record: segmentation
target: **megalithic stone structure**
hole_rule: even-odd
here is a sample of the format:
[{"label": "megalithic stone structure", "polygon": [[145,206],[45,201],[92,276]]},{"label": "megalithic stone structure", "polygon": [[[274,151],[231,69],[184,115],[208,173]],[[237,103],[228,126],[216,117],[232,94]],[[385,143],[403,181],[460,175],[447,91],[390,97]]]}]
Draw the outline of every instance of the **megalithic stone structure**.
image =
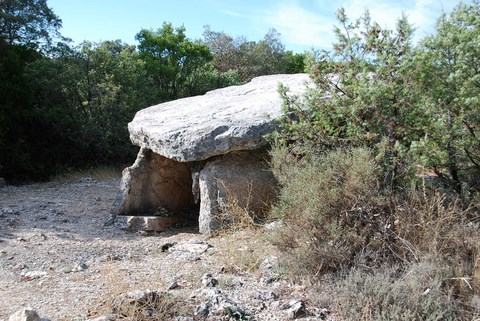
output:
[{"label": "megalithic stone structure", "polygon": [[233,86],[208,92],[204,95],[180,99],[147,108],[138,112],[128,126],[131,141],[140,148],[137,159],[133,165],[124,170],[119,193],[111,212],[116,215],[141,216],[157,216],[159,220],[166,216],[173,216],[198,210],[199,229],[201,233],[208,235],[219,227],[218,216],[223,206],[234,199],[239,206],[248,206],[249,210],[259,215],[266,210],[274,199],[276,194],[276,183],[272,173],[268,170],[265,135],[275,130],[277,118],[282,115],[282,102],[278,89],[280,84],[289,88],[289,95],[301,96],[312,86],[312,82],[307,74],[261,76],[244,85]]}]

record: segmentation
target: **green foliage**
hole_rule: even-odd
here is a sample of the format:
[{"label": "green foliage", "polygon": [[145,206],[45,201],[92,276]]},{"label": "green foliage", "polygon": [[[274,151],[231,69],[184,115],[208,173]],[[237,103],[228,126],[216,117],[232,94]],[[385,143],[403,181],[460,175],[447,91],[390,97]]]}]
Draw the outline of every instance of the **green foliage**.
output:
[{"label": "green foliage", "polygon": [[190,87],[189,92],[193,94],[202,94],[208,91],[220,88],[236,85],[240,83],[238,72],[235,70],[231,70],[224,72],[219,71],[214,67],[213,63],[208,63],[201,68],[196,74],[190,76],[191,80],[189,81]]},{"label": "green foliage", "polygon": [[275,29],[271,29],[264,37],[265,38],[258,42],[249,41],[242,43],[239,48],[239,59],[240,65],[238,70],[241,77],[241,79],[251,79],[257,76],[279,73],[283,73],[285,69],[283,59],[285,49],[280,40],[280,34]]},{"label": "green foliage", "polygon": [[472,5],[460,4],[448,17],[445,13],[437,22],[437,34],[427,37],[415,50],[410,46],[412,30],[405,18],[400,18],[394,31],[386,30],[371,22],[368,12],[356,22],[350,22],[341,9],[338,14],[340,28],[336,28],[337,40],[333,52],[322,52],[310,60],[309,69],[318,88],[309,93],[303,100],[287,97],[285,88],[281,90],[285,104],[285,116],[282,121],[284,141],[296,146],[295,151],[301,155],[304,150],[315,149],[319,153],[344,146],[365,146],[373,149],[383,170],[385,185],[395,189],[412,180],[415,165],[432,171],[457,193],[467,195],[480,189],[480,146],[479,89],[480,69],[477,58],[480,54],[479,26],[480,5],[476,0]]},{"label": "green foliage", "polygon": [[437,22],[436,33],[426,38],[418,48],[416,57],[419,73],[419,80],[423,93],[423,102],[428,108],[428,113],[432,120],[429,129],[428,134],[419,141],[416,148],[421,157],[422,164],[426,167],[434,170],[436,174],[451,186],[459,193],[468,191],[472,189],[480,190],[480,66],[478,58],[480,54],[480,19],[480,4],[477,0],[471,5],[460,3],[449,15],[444,13]]},{"label": "green foliage", "polygon": [[283,252],[282,259],[293,277],[317,279],[327,272],[337,280],[340,271],[348,276],[333,287],[335,306],[345,320],[470,320],[479,313],[479,305],[472,305],[480,288],[480,266],[477,261],[480,250],[480,240],[478,232],[478,202],[467,208],[458,198],[451,198],[426,190],[419,191],[413,189],[407,193],[393,193],[381,189],[377,166],[370,151],[360,148],[330,151],[321,156],[307,154],[300,160],[282,145],[272,148],[272,166],[275,174],[282,186],[277,204],[271,210],[272,219],[282,219],[282,228],[275,231],[270,240]]},{"label": "green foliage", "polygon": [[417,48],[412,48],[410,42],[412,31],[405,18],[400,18],[394,31],[384,30],[370,20],[368,13],[355,22],[350,22],[341,9],[338,15],[341,28],[336,28],[337,39],[334,52],[323,52],[309,58],[309,69],[317,87],[302,97],[287,96],[287,88],[280,87],[286,113],[280,121],[281,130],[273,135],[272,164],[274,172],[282,186],[279,198],[271,213],[274,218],[281,218],[285,226],[273,236],[274,243],[284,252],[288,266],[295,275],[316,277],[327,271],[344,272],[347,278],[333,289],[338,315],[348,320],[472,320],[479,316],[477,297],[480,288],[478,216],[479,157],[480,153],[479,90],[479,1],[474,1],[472,5],[460,4],[449,16],[443,15],[438,22],[436,34],[426,38]]},{"label": "green foliage", "polygon": [[304,72],[305,67],[303,54],[294,54],[290,51],[285,51],[285,48],[280,39],[280,35],[275,29],[271,29],[264,37],[263,39],[257,42],[253,41],[249,41],[244,37],[240,37],[234,38],[223,32],[212,31],[209,25],[205,26],[203,42],[208,46],[214,57],[213,63],[216,69],[223,71],[236,70],[242,82],[246,82],[257,76],[272,74],[287,73],[297,73]]},{"label": "green foliage", "polygon": [[406,273],[399,273],[400,268],[383,268],[370,273],[359,269],[355,269],[349,272],[344,280],[336,286],[336,301],[342,319],[349,320],[380,321],[407,321],[426,320],[430,321],[445,320],[460,320],[462,314],[459,306],[452,294],[444,291],[441,279],[446,276],[439,265],[424,263],[410,265]]},{"label": "green foliage", "polygon": [[[78,51],[63,44],[51,51],[52,58],[45,57],[30,65],[28,71],[35,97],[33,117],[40,131],[34,140],[38,150],[34,148],[30,151],[42,163],[51,164],[55,169],[59,166],[78,166],[125,162],[134,156],[135,149],[128,143],[128,134],[126,125],[140,106],[145,106],[150,102],[144,89],[145,77],[144,64],[138,57],[134,47],[125,45],[118,42],[106,42],[96,45],[85,43]],[[48,146],[56,146],[55,150]],[[46,171],[47,177],[50,171]]]},{"label": "green foliage", "polygon": [[381,250],[388,235],[382,228],[388,224],[389,212],[385,210],[385,201],[379,190],[378,169],[369,150],[359,148],[345,151],[338,150],[330,152],[322,156],[308,155],[301,161],[297,161],[285,146],[278,146],[272,149],[272,168],[282,187],[277,204],[273,207],[271,213],[273,217],[282,219],[285,225],[274,238],[274,243],[287,254],[292,269],[301,274],[316,273],[335,270],[353,265],[364,253],[371,262],[384,254]]},{"label": "green foliage", "polygon": [[37,177],[42,170],[43,164],[37,164],[34,158],[28,152],[32,146],[31,139],[36,133],[32,132],[31,129],[35,124],[31,118],[33,112],[32,107],[33,93],[25,74],[25,70],[28,63],[37,59],[39,56],[36,52],[23,46],[15,45],[4,47],[0,46],[0,170],[7,172],[5,173],[15,172],[15,175],[23,178],[28,177],[30,171],[33,177]]},{"label": "green foliage", "polygon": [[238,48],[240,44],[246,42],[246,39],[243,37],[239,37],[235,39],[223,32],[212,31],[209,25],[204,26],[203,41],[208,47],[214,58],[213,62],[216,69],[222,72],[225,72],[231,70],[238,70],[239,65],[238,56]]},{"label": "green foliage", "polygon": [[286,67],[285,69],[285,73],[289,74],[300,73],[304,73],[306,68],[306,66],[305,62],[306,58],[305,54],[297,54],[299,53],[293,54],[293,52],[291,51],[286,51],[285,54],[284,58]]},{"label": "green foliage", "polygon": [[[201,94],[217,88],[238,84],[243,74],[255,75],[272,72],[284,50],[277,33],[272,31],[259,43],[252,47],[245,42],[245,51],[240,62],[249,62],[248,72],[238,68],[221,69],[217,63],[224,51],[211,51],[206,44],[189,40],[186,35],[184,27],[175,28],[168,22],[157,30],[142,30],[135,36],[139,43],[138,47],[126,45],[118,41],[107,41],[97,44],[86,42],[79,47],[72,47],[66,42],[52,46],[53,39],[61,39],[58,30],[61,26],[61,21],[48,6],[46,0],[2,0],[0,6],[0,175],[11,182],[47,179],[60,170],[129,162],[134,157],[135,149],[128,140],[127,124],[139,109],[174,99]],[[289,64],[291,70],[301,67],[301,57],[289,53]],[[261,57],[255,64],[251,62]]]},{"label": "green foliage", "polygon": [[52,34],[57,34],[58,30],[61,26],[61,21],[47,5],[47,0],[2,0],[0,3],[0,47],[6,44],[10,45],[19,44],[26,45],[30,47],[37,48],[41,40],[49,44]]},{"label": "green foliage", "polygon": [[34,112],[33,107],[34,95],[26,71],[29,64],[41,58],[40,54],[34,50],[50,42],[52,33],[56,33],[62,22],[48,7],[45,0],[6,0],[0,2],[0,173],[6,173],[21,179],[30,177],[39,178],[48,164],[39,163],[29,152],[31,148],[37,148],[31,139],[38,137],[37,124],[33,119]]},{"label": "green foliage", "polygon": [[344,11],[340,10],[337,15],[342,28],[336,28],[337,41],[334,45],[334,53],[322,52],[310,66],[312,76],[318,88],[314,90],[305,97],[305,102],[287,97],[285,88],[281,92],[284,98],[286,116],[282,121],[284,141],[292,143],[300,154],[309,149],[313,149],[320,153],[340,147],[362,146],[373,149],[383,171],[384,184],[396,188],[410,175],[409,156],[412,143],[423,135],[427,120],[418,104],[419,96],[419,89],[415,82],[416,73],[412,66],[412,51],[410,45],[412,30],[405,18],[399,20],[395,31],[385,30],[375,23],[371,22],[368,12],[360,19],[351,23],[345,15]]},{"label": "green foliage", "polygon": [[86,42],[79,47],[72,47],[65,43],[50,47],[42,54],[27,46],[6,44],[0,47],[0,94],[0,126],[0,175],[12,182],[47,179],[59,172],[72,167],[78,168],[131,162],[137,149],[129,142],[127,124],[138,110],[167,100],[204,93],[209,90],[239,83],[236,71],[221,72],[215,69],[211,62],[212,57],[205,45],[193,43],[186,39],[183,27],[174,31],[170,24],[165,24],[163,29],[156,34],[148,31],[141,31],[143,39],[138,49],[117,41],[107,41],[97,44]]},{"label": "green foliage", "polygon": [[170,23],[164,23],[162,28],[156,31],[148,30],[142,30],[136,35],[136,39],[140,42],[138,48],[140,56],[145,62],[149,77],[150,77],[157,92],[157,102],[172,100],[181,97],[203,94],[206,89],[201,81],[201,76],[208,77],[208,73],[213,77],[211,66],[207,64],[212,61],[213,57],[206,45],[195,43],[187,39],[185,33],[185,27],[181,27],[174,29]]}]

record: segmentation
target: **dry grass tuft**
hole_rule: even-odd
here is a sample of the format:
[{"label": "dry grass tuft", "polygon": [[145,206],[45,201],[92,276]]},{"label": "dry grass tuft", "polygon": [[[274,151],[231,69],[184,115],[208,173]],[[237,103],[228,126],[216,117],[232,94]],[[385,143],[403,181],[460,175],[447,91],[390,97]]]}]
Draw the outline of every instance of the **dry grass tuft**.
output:
[{"label": "dry grass tuft", "polygon": [[257,192],[251,181],[245,181],[239,182],[233,191],[220,180],[221,192],[223,196],[219,201],[219,211],[216,217],[219,224],[219,228],[213,235],[219,235],[233,233],[240,230],[256,230],[262,227],[266,220],[268,215],[268,211],[271,206],[272,200],[270,199],[271,195],[268,195],[266,200],[262,200],[257,194],[254,198],[253,194]]},{"label": "dry grass tuft", "polygon": [[158,278],[148,279],[143,280],[139,285],[138,282],[130,282],[129,271],[114,269],[115,263],[107,263],[106,267],[101,271],[108,284],[105,295],[99,305],[98,312],[102,315],[110,315],[114,316],[116,320],[143,321],[172,320],[178,316],[188,316],[193,308],[188,303],[185,298],[170,293],[157,290],[137,290],[141,288],[145,289],[152,285],[152,281],[160,286],[164,285],[162,281]]},{"label": "dry grass tuft", "polygon": [[146,290],[148,291],[141,291],[129,292],[113,299],[112,306],[112,313],[125,320],[138,321],[171,320],[175,317],[186,315],[186,302],[183,300],[167,292],[153,291]]},{"label": "dry grass tuft", "polygon": [[244,186],[244,190],[240,194],[241,199],[233,193],[223,184],[222,185],[225,192],[225,203],[220,204],[220,211],[218,216],[218,220],[220,224],[220,231],[226,232],[246,229],[250,229],[258,227],[255,211],[251,209],[252,191],[252,185],[250,182],[248,186]]},{"label": "dry grass tuft", "polygon": [[338,282],[335,288],[336,298],[335,307],[342,320],[387,321],[412,321],[423,320],[427,321],[442,320],[458,320],[462,313],[451,292],[445,290],[443,284],[444,272],[439,265],[428,262],[423,262],[405,266],[386,266],[370,272],[358,269],[351,269],[343,280]]},{"label": "dry grass tuft", "polygon": [[268,257],[277,254],[277,250],[269,241],[265,232],[261,229],[243,229],[220,234],[212,238],[210,241],[218,251],[215,254],[223,268],[224,273],[239,274],[246,272],[256,273],[261,263]]}]

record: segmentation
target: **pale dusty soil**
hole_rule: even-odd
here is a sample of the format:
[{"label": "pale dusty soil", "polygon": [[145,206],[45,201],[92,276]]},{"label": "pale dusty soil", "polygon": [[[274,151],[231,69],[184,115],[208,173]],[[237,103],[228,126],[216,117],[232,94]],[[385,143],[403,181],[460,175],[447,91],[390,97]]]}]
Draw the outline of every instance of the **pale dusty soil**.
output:
[{"label": "pale dusty soil", "polygon": [[[304,301],[311,316],[301,320],[322,320],[317,314],[321,307],[314,306],[306,296],[306,287],[291,285],[285,281],[269,278],[271,272],[258,268],[265,259],[275,253],[260,231],[240,231],[207,239],[199,234],[196,227],[173,230],[151,235],[127,232],[124,228],[124,218],[118,218],[113,226],[103,226],[118,190],[119,178],[99,181],[84,179],[71,183],[52,183],[22,186],[7,186],[0,189],[0,320],[7,320],[9,315],[24,307],[33,306],[42,318],[53,320],[87,320],[104,314],[109,311],[112,299],[130,291],[147,289],[167,291],[189,302],[191,314],[186,317],[193,317],[196,307],[209,300],[209,290],[202,287],[201,276],[210,272],[219,282],[215,290],[235,305],[247,311],[258,320],[287,320],[287,307],[290,300],[295,299]],[[168,243],[177,243],[170,250],[162,251],[162,246]],[[31,271],[41,273],[38,278],[27,277]],[[209,316],[206,320],[228,320],[228,318]],[[167,290],[174,281],[178,283],[178,289]],[[192,249],[191,244],[198,244],[200,250]]]}]

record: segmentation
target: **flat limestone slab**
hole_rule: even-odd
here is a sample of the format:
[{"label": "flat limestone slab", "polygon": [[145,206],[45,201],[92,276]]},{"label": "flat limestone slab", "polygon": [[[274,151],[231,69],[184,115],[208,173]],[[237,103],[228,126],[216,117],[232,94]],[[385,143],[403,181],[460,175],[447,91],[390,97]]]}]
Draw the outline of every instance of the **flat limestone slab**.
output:
[{"label": "flat limestone slab", "polygon": [[307,91],[307,85],[312,83],[307,74],[291,74],[289,75],[273,75],[254,78],[251,82],[240,86],[233,86],[212,91],[204,95],[180,99],[150,107],[139,111],[128,126],[131,140],[135,145],[150,149],[157,154],[181,162],[198,161],[237,150],[250,150],[262,147],[265,143],[263,136],[273,131],[275,127],[275,121],[282,113],[282,103],[278,90],[279,83],[289,87],[289,93],[293,95],[301,95]]}]

